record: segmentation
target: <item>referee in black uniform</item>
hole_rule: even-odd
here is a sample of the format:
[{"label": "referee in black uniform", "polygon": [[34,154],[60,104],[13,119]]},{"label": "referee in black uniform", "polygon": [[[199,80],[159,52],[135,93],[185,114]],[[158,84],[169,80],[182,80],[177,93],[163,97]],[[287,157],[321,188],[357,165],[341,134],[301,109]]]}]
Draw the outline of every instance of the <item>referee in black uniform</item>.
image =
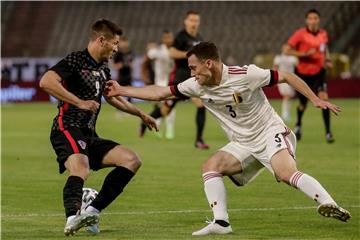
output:
[{"label": "referee in black uniform", "polygon": [[[184,24],[185,28],[178,33],[175,38],[174,44],[169,50],[170,57],[175,60],[175,66],[170,76],[169,85],[176,85],[186,80],[191,77],[191,72],[188,66],[188,62],[186,54],[189,49],[204,40],[198,32],[200,24],[200,16],[198,12],[192,10],[187,12],[184,20]],[[206,112],[205,108],[200,99],[192,98],[192,101],[197,107],[196,121],[197,129],[195,144],[195,147],[201,149],[207,149],[210,147],[203,141],[203,132],[205,124],[206,116]],[[150,114],[155,118],[159,118],[170,113],[170,112],[175,106],[178,100],[167,100],[160,110],[155,110]]]},{"label": "referee in black uniform", "polygon": [[[72,235],[83,226],[96,226],[94,232],[99,232],[97,226],[100,211],[107,207],[122,191],[137,171],[141,165],[139,157],[131,150],[113,141],[104,139],[98,136],[95,130],[96,121],[100,110],[102,94],[107,80],[111,79],[107,61],[117,51],[117,47],[122,31],[116,24],[101,18],[92,25],[89,44],[85,50],[71,53],[46,72],[39,83],[41,88],[59,100],[59,112],[53,122],[50,139],[57,156],[60,174],[68,169],[69,175],[63,190],[63,200],[67,220],[64,231],[65,235]],[[89,174],[90,169],[97,170],[106,167],[115,167],[106,177],[98,195],[88,208],[80,212],[82,197],[82,187]],[[150,128],[156,127],[155,120],[130,103],[122,98],[105,98],[114,107],[131,114],[139,116]]]}]

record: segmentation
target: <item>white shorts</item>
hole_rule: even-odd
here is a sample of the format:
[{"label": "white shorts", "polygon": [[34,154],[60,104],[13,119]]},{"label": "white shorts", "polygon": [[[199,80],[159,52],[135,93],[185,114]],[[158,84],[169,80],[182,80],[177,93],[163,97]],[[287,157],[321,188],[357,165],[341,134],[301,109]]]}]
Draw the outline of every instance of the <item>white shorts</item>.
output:
[{"label": "white shorts", "polygon": [[294,88],[289,85],[290,84],[285,83],[281,83],[279,84],[278,85],[278,89],[281,95],[284,96],[288,96],[293,97],[295,96],[295,92]]},{"label": "white shorts", "polygon": [[236,142],[231,142],[224,146],[218,151],[223,151],[232,154],[241,164],[242,172],[228,177],[238,186],[242,186],[248,183],[257,177],[265,167],[273,174],[274,174],[270,161],[273,155],[279,151],[283,149],[287,149],[292,157],[295,159],[296,139],[295,134],[288,128],[284,127],[284,131],[279,131],[279,127],[275,130],[270,128],[266,134],[266,140],[262,151],[257,152],[253,152],[247,149],[243,146]]}]

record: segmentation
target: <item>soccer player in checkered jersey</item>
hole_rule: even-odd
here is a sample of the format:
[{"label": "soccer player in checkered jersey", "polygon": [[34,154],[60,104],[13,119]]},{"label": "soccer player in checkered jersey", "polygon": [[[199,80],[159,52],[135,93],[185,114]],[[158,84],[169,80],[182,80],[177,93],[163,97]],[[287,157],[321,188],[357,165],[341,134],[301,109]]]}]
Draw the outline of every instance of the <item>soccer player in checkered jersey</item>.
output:
[{"label": "soccer player in checkered jersey", "polygon": [[[325,75],[327,67],[331,68],[332,64],[327,46],[328,42],[328,36],[326,30],[320,28],[320,13],[315,9],[311,9],[306,14],[306,27],[301,28],[294,33],[288,40],[286,53],[296,56],[300,59],[295,72],[299,77],[303,79],[308,86],[323,100],[328,100],[327,85]],[[302,118],[306,108],[308,99],[303,94],[298,93],[300,103],[297,109],[297,122],[294,130],[298,141],[302,136]],[[330,129],[330,113],[329,109],[322,109],[322,113],[325,127],[325,136],[328,143],[334,142],[334,138]]]},{"label": "soccer player in checkered jersey", "polygon": [[[99,137],[95,130],[96,121],[101,108],[101,100],[106,81],[111,78],[107,60],[117,51],[117,47],[122,31],[117,25],[108,20],[100,19],[91,26],[90,40],[86,49],[68,55],[45,73],[40,82],[41,88],[59,100],[59,112],[53,122],[50,139],[57,156],[60,174],[67,170],[69,174],[63,190],[63,197],[65,212],[67,220],[64,230],[65,235],[72,235],[82,227],[87,227],[91,231],[96,233],[100,232],[97,225],[99,218],[99,213],[111,203],[122,191],[135,174],[141,165],[140,159],[135,152],[113,141]],[[86,209],[80,211],[84,181],[88,178],[90,169],[95,171],[107,167],[115,167],[106,177],[103,185],[96,198]],[[121,97],[106,97],[107,102],[118,109],[140,117],[149,128],[156,127],[155,120]]]},{"label": "soccer player in checkered jersey", "polygon": [[254,65],[244,66],[227,66],[222,63],[216,46],[212,43],[203,42],[193,47],[187,54],[189,66],[193,77],[177,85],[168,87],[150,86],[142,88],[122,87],[114,81],[108,81],[105,93],[109,96],[115,96],[122,95],[157,101],[169,98],[175,98],[198,97],[217,120],[227,135],[229,143],[220,149],[205,162],[202,168],[205,193],[215,218],[205,227],[193,233],[193,235],[227,234],[232,232],[227,209],[226,192],[222,176],[228,176],[239,186],[244,185],[256,177],[264,167],[268,169],[278,181],[284,182],[298,189],[319,204],[318,212],[324,216],[346,221],[351,217],[348,211],[340,207],[318,181],[312,177],[298,170],[296,166],[295,155],[296,139],[293,133],[283,122],[269,103],[262,89],[263,87],[286,82],[310,99],[314,106],[324,109],[329,109],[336,114],[340,113],[340,108],[317,97],[302,80],[292,73],[262,69]]}]

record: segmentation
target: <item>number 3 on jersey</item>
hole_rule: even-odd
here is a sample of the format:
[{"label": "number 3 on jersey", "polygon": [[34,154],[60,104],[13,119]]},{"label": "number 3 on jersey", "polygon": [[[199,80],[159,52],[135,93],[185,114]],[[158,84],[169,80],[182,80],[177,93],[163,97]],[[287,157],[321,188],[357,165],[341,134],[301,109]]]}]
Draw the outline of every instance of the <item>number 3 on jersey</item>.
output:
[{"label": "number 3 on jersey", "polygon": [[234,111],[232,106],[230,105],[226,105],[226,106],[228,109],[229,113],[232,118],[236,118],[236,116],[237,116],[235,111]]}]

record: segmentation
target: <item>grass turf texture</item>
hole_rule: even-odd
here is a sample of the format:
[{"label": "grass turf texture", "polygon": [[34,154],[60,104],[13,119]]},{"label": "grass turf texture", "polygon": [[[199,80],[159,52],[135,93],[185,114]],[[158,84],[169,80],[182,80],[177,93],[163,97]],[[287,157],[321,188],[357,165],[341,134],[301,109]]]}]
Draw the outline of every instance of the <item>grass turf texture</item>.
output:
[{"label": "grass turf texture", "polygon": [[[143,161],[143,166],[121,196],[102,213],[100,221],[101,235],[90,237],[96,239],[191,239],[191,232],[205,226],[204,219],[212,217],[204,194],[201,173],[201,164],[211,154],[227,142],[224,134],[212,116],[208,112],[205,130],[205,138],[211,147],[207,152],[193,148],[195,132],[195,108],[190,102],[177,105],[176,130],[176,138],[172,140],[158,139],[148,131],[144,139],[138,139],[139,118],[127,115],[120,118],[116,117],[115,110],[108,105],[104,105],[97,124],[97,130],[100,136],[115,140],[136,151]],[[352,213],[353,218],[347,223],[323,217],[316,212],[316,203],[300,192],[282,183],[277,183],[269,172],[265,171],[253,182],[245,187],[238,188],[225,177],[230,218],[234,233],[227,236],[210,236],[203,239],[360,239],[359,224],[360,211],[359,204],[359,100],[333,100],[344,109],[338,118],[332,115],[332,127],[336,142],[330,145],[325,142],[324,130],[321,111],[310,106],[305,113],[303,121],[303,137],[297,147],[297,159],[299,169],[317,178],[338,202]],[[64,239],[63,230],[65,221],[62,204],[62,191],[67,174],[60,175],[53,150],[49,141],[49,133],[53,117],[57,111],[55,105],[47,104],[16,104],[2,106],[2,234],[2,239]],[[100,190],[104,177],[111,169],[106,169],[96,172],[92,172],[85,186]],[[76,234],[75,239],[89,239],[89,234],[82,230]],[[152,109],[152,104],[138,104],[139,107],[147,111]],[[291,127],[294,126],[296,102],[293,106]],[[272,101],[273,106],[279,111],[280,101]]]}]

